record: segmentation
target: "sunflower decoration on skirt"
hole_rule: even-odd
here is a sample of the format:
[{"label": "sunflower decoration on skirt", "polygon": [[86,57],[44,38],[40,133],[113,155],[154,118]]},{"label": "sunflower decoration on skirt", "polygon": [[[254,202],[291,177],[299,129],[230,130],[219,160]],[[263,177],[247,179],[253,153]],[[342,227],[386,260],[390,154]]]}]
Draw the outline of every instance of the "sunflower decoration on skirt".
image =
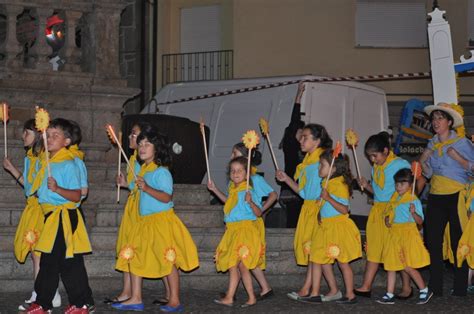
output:
[{"label": "sunflower decoration on skirt", "polygon": [[335,244],[330,244],[327,249],[327,255],[329,258],[334,259],[338,258],[341,252],[341,250],[339,246]]},{"label": "sunflower decoration on skirt", "polygon": [[165,260],[169,262],[174,264],[176,260],[177,254],[175,249],[173,248],[170,248],[166,249],[164,254]]}]

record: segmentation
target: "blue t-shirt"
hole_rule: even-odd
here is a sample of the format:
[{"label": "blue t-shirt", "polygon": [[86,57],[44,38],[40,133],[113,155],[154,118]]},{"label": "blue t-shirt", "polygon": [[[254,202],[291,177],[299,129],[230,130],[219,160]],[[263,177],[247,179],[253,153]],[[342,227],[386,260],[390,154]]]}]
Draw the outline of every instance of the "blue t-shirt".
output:
[{"label": "blue t-shirt", "polygon": [[305,169],[301,172],[299,180],[302,176],[305,171],[306,175],[306,182],[304,187],[299,191],[299,195],[305,200],[316,200],[320,198],[321,190],[321,183],[322,179],[319,176],[319,161],[309,165],[305,167]]},{"label": "blue t-shirt", "polygon": [[[320,210],[321,218],[328,218],[338,216],[343,214],[336,210],[330,203],[326,201],[323,205]],[[332,198],[339,203],[343,204],[344,205],[349,206],[349,200],[345,198],[338,197],[332,194],[330,194],[331,198]]]},{"label": "blue t-shirt", "polygon": [[[469,181],[469,174],[471,174],[471,169],[474,162],[474,147],[471,141],[466,138],[461,138],[461,139],[452,144],[444,146],[442,149],[443,153],[440,157],[437,150],[435,150],[428,160],[429,170],[425,175],[429,178],[434,175],[440,175],[451,179],[463,184],[467,184]],[[469,162],[469,169],[463,168],[460,163],[455,160],[448,155],[447,151],[449,147],[453,147],[461,156]],[[427,148],[433,149],[434,144],[439,142],[437,134],[435,135],[428,144]],[[449,139],[457,138],[456,132],[452,131],[450,133]]]},{"label": "blue t-shirt", "polygon": [[83,160],[75,156],[74,161],[79,170],[80,174],[80,180],[81,188],[88,188],[88,177],[87,170],[85,164]]},{"label": "blue t-shirt", "polygon": [[374,202],[389,202],[394,192],[395,194],[395,186],[394,175],[401,169],[407,168],[410,169],[411,167],[409,163],[405,160],[401,158],[396,158],[389,163],[385,168],[384,173],[384,185],[383,190],[378,186],[373,179],[374,175],[374,170],[372,167],[372,186],[374,193]]},{"label": "blue t-shirt", "polygon": [[274,192],[273,188],[269,185],[263,177],[257,174],[251,176],[253,191],[255,194],[258,201],[257,206],[262,207],[262,198],[267,197],[270,193]]},{"label": "blue t-shirt", "polygon": [[410,202],[402,203],[394,209],[394,216],[393,223],[397,224],[415,222],[415,221],[410,211],[410,204],[413,203],[415,207],[415,211],[423,220],[424,218],[424,213],[423,215],[422,205],[419,199],[415,199],[414,201]]},{"label": "blue t-shirt", "polygon": [[[256,220],[257,218],[249,204],[245,200],[246,191],[239,191],[238,194],[238,201],[235,207],[231,209],[230,213],[224,216],[224,220],[226,223],[231,222],[236,222],[246,220]],[[257,195],[255,194],[254,189],[250,190],[253,202],[258,205]]]},{"label": "blue t-shirt", "polygon": [[[81,190],[80,172],[74,160],[67,160],[58,163],[54,162],[50,163],[51,172],[52,176],[56,181],[58,186],[65,189],[72,190]],[[54,205],[59,205],[71,202],[57,193],[50,190],[47,185],[48,173],[47,168],[43,180],[37,192],[38,200],[40,204],[46,203]]]},{"label": "blue t-shirt", "polygon": [[[37,159],[36,158],[33,162],[28,156],[24,158],[24,164],[23,175],[22,173],[24,184],[23,183],[24,188],[24,192],[26,197],[28,197],[31,193],[31,189],[32,185],[28,180],[29,171],[31,163],[34,162],[35,164],[34,166],[33,164],[34,173],[37,166],[36,163],[37,163]],[[33,175],[33,180],[35,176],[35,172]]]},{"label": "blue t-shirt", "polygon": [[[145,182],[151,187],[156,190],[158,190],[171,195],[173,194],[173,179],[169,170],[165,167],[160,167],[152,172],[147,172],[144,176]],[[140,190],[140,215],[144,216],[153,214],[171,209],[174,205],[173,201],[165,203],[162,202],[153,197],[149,194]]]}]

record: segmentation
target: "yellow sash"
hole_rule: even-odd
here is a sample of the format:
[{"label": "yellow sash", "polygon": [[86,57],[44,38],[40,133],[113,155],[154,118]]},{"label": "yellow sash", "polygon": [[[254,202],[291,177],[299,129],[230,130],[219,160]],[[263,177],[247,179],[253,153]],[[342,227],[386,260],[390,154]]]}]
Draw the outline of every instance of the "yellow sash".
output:
[{"label": "yellow sash", "polygon": [[385,161],[383,165],[380,165],[374,164],[373,169],[374,167],[374,174],[373,179],[376,184],[382,189],[384,188],[385,179],[385,175],[384,172],[386,167],[394,160],[398,158],[393,152],[391,150]]},{"label": "yellow sash", "polygon": [[[61,219],[66,247],[66,258],[72,258],[74,254],[87,253],[92,251],[91,245],[87,233],[86,227],[81,214],[77,209],[77,204],[70,202],[58,205],[48,204],[44,203],[40,205],[44,215],[51,213],[45,222],[44,227],[35,249],[38,251],[46,253],[51,253],[53,248],[58,230],[60,219]],[[73,234],[69,214],[69,210],[75,210],[78,218],[78,226]]]},{"label": "yellow sash", "polygon": [[[133,174],[135,170],[136,169],[127,169],[127,181],[128,185],[130,185],[132,181],[133,183],[134,178]],[[135,167],[135,164],[137,160],[137,150],[135,150],[133,154],[131,156],[129,160],[131,167]]]},{"label": "yellow sash", "polygon": [[30,161],[30,162],[27,174],[27,178],[26,179],[29,184],[32,184],[34,177],[36,166],[36,161],[37,161],[39,157],[34,155],[33,152],[32,148],[28,149],[26,156]]},{"label": "yellow sash", "polygon": [[[225,215],[228,215],[237,204],[238,202],[238,193],[246,190],[246,181],[243,181],[245,182],[241,182],[236,188],[234,183],[232,181],[229,185],[229,194],[227,199],[224,205],[224,211]],[[251,187],[249,187],[250,191]]]},{"label": "yellow sash", "polygon": [[452,144],[460,140],[462,138],[460,137],[454,137],[456,138],[451,139],[441,142],[434,143],[433,148],[434,151],[438,150],[438,156],[443,156],[443,149],[444,147]]},{"label": "yellow sash", "polygon": [[250,176],[251,174],[251,176],[256,175],[258,170],[257,167],[253,166],[251,166]]},{"label": "yellow sash", "polygon": [[[38,171],[35,178],[34,178],[31,190],[31,194],[34,194],[38,190],[42,183],[46,173],[47,167],[46,161],[44,157],[40,159],[41,163],[41,167]],[[73,160],[75,158],[74,157],[68,149],[64,148],[61,148],[49,161],[51,163],[58,163],[69,160]]]},{"label": "yellow sash", "polygon": [[[344,180],[344,176],[339,176],[334,178],[330,178],[327,189],[328,193],[337,197],[345,199],[349,199],[349,189],[347,185]],[[322,186],[324,187],[326,183],[327,179],[322,180]]]},{"label": "yellow sash", "polygon": [[294,177],[295,180],[298,180],[299,190],[303,189],[306,183],[307,178],[306,177],[306,173],[305,168],[310,165],[314,164],[318,162],[320,158],[320,155],[323,153],[324,149],[318,147],[316,150],[311,153],[307,153],[304,158],[302,162],[297,166]]},{"label": "yellow sash", "polygon": [[466,208],[466,199],[468,186],[463,184],[459,182],[443,176],[437,175],[433,175],[431,179],[431,184],[430,193],[436,195],[445,195],[454,194],[459,192],[458,205],[458,214],[462,229],[466,226],[468,220]]},{"label": "yellow sash", "polygon": [[474,208],[470,208],[472,202],[474,198],[474,183],[471,183],[467,191],[466,207],[472,209],[470,210],[474,211]]},{"label": "yellow sash", "polygon": [[390,223],[392,223],[394,218],[395,213],[395,209],[399,206],[404,203],[410,203],[417,199],[416,195],[411,196],[411,191],[408,191],[401,196],[396,192],[393,193],[390,200],[385,209],[384,213],[384,217],[388,216],[389,218]]},{"label": "yellow sash", "polygon": [[73,156],[78,158],[82,160],[84,160],[84,152],[80,150],[77,144],[73,145],[72,144],[69,148],[69,150]]}]

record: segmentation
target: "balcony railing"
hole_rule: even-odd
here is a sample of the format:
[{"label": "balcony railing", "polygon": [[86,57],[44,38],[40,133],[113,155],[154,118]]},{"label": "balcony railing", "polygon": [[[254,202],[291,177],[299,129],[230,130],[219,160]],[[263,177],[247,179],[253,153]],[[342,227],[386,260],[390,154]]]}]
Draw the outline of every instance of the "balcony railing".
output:
[{"label": "balcony railing", "polygon": [[166,54],[162,56],[162,86],[166,85],[170,83],[206,80],[224,80],[233,78],[233,50],[221,50],[217,51],[213,51],[175,54]]}]

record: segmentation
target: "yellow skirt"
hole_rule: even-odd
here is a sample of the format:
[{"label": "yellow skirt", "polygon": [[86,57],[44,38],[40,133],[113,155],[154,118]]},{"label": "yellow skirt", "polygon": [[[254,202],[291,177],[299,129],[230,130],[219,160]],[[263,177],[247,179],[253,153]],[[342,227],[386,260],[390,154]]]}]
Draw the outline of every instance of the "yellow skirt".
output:
[{"label": "yellow skirt", "polygon": [[259,231],[261,243],[260,254],[260,259],[259,266],[263,271],[266,267],[266,247],[265,230],[265,226],[264,221],[262,217],[257,217],[256,221],[255,219],[255,224],[258,231]]},{"label": "yellow skirt", "polygon": [[[14,242],[14,252],[17,262],[24,263],[29,252],[34,252],[36,245],[44,226],[44,215],[36,197],[31,196],[27,198],[26,206],[22,213],[16,232]],[[34,253],[39,256],[39,251]]]},{"label": "yellow skirt", "polygon": [[388,234],[388,229],[385,224],[385,219],[384,215],[387,204],[380,202],[373,205],[369,214],[366,226],[366,240],[365,249],[368,262],[381,263],[382,259],[383,248]]},{"label": "yellow skirt", "polygon": [[[198,254],[196,246],[189,232],[185,226],[175,214],[173,208],[165,211],[141,217],[140,221],[133,226],[128,237],[129,242],[124,244],[122,254],[119,254],[116,264],[116,269],[125,272],[130,272],[138,276],[148,278],[160,278],[170,274],[173,266],[184,271],[191,271],[199,266]],[[127,249],[129,250],[128,256],[124,256]]]},{"label": "yellow skirt", "polygon": [[123,246],[129,242],[129,236],[132,229],[138,222],[141,216],[140,216],[138,211],[139,205],[139,197],[137,192],[132,192],[134,193],[130,193],[125,206],[118,233],[116,245],[116,254],[118,258],[119,253]]},{"label": "yellow skirt", "polygon": [[457,252],[457,266],[460,268],[464,260],[466,260],[470,268],[474,268],[474,218],[472,213],[469,220],[459,241]]},{"label": "yellow skirt", "polygon": [[297,264],[300,265],[308,265],[309,261],[309,257],[311,252],[311,246],[312,236],[315,229],[318,226],[317,217],[320,208],[319,204],[319,200],[305,200],[302,206],[297,225],[295,233],[294,242],[294,252]]},{"label": "yellow skirt", "polygon": [[335,260],[342,263],[348,263],[351,261],[362,257],[362,249],[360,233],[356,225],[348,215],[340,215],[335,217],[323,218],[320,226],[316,228],[312,238],[310,261],[319,264],[331,264],[335,262]]},{"label": "yellow skirt", "polygon": [[217,271],[224,272],[230,268],[238,265],[239,261],[243,263],[247,269],[253,269],[260,266],[261,260],[261,246],[262,248],[261,236],[255,222],[247,220],[236,222],[230,222],[226,224],[226,230],[216,250],[215,257]]},{"label": "yellow skirt", "polygon": [[408,267],[416,269],[421,268],[430,264],[430,256],[424,244],[419,231],[415,223],[403,223],[399,224],[393,224],[389,229],[389,231],[386,244],[384,245],[383,256],[384,269],[388,271],[399,271]]}]

